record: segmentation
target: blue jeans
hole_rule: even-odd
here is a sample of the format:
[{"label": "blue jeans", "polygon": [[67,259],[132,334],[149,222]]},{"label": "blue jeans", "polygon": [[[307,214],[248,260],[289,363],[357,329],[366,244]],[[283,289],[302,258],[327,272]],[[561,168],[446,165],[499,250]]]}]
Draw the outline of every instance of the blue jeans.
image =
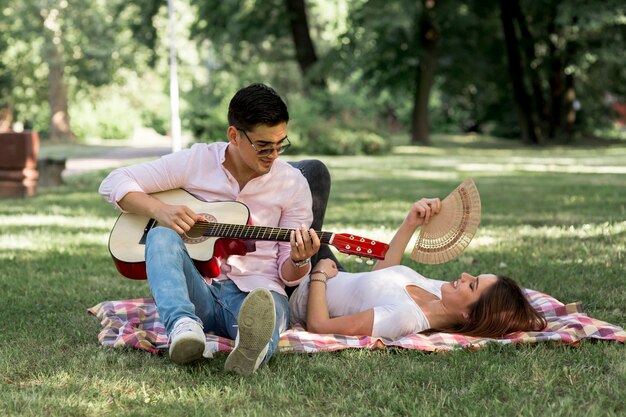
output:
[{"label": "blue jeans", "polygon": [[[231,280],[215,281],[208,286],[191,259],[180,236],[170,228],[156,227],[149,232],[146,242],[146,266],[149,285],[157,306],[158,313],[169,335],[178,319],[186,317],[203,322],[204,332],[211,332],[219,336],[235,339],[238,331],[237,321],[241,305],[248,293],[241,291]],[[287,297],[271,291],[275,304],[276,324],[263,365],[277,352],[280,333],[286,329],[289,315]]]}]

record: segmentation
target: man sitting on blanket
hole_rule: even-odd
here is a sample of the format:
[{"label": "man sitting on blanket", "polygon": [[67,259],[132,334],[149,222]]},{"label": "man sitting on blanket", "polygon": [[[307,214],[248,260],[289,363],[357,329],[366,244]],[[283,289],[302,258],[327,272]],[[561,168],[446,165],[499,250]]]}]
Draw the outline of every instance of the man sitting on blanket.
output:
[{"label": "man sitting on blanket", "polygon": [[[194,145],[190,148],[163,157],[155,161],[115,170],[103,180],[99,191],[109,203],[126,212],[155,218],[159,225],[148,233],[145,251],[147,278],[161,318],[170,339],[169,357],[177,364],[186,364],[201,358],[205,349],[205,331],[236,340],[236,345],[225,362],[225,370],[248,375],[267,362],[276,351],[280,333],[288,328],[288,301],[284,286],[296,286],[310,270],[310,259],[320,249],[320,240],[310,227],[312,219],[312,198],[308,183],[299,170],[277,158],[291,145],[287,136],[288,111],[284,101],[272,88],[262,84],[253,84],[238,91],[229,103],[227,142]],[[149,194],[177,188],[185,189],[198,198],[207,201],[237,201],[245,204],[250,211],[250,220],[256,225],[294,229],[288,242],[258,241],[255,251],[245,256],[232,255],[222,262],[219,276],[212,278],[203,277],[186,250],[181,236],[197,222],[206,218],[183,205],[168,205]]]}]

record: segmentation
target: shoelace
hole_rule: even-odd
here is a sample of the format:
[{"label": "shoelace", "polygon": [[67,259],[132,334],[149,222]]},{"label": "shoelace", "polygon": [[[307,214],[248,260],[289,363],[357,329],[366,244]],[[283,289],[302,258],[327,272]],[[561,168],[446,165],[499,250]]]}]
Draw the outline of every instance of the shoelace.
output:
[{"label": "shoelace", "polygon": [[203,326],[199,323],[191,319],[182,319],[182,321],[176,325],[172,332],[169,338],[173,338],[178,335],[187,332],[192,332],[192,324],[196,324],[203,328]]}]

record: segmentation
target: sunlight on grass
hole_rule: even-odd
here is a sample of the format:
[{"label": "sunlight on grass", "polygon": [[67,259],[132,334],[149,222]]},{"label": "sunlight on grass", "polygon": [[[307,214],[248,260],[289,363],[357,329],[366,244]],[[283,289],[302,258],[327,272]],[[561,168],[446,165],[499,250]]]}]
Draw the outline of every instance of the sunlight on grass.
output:
[{"label": "sunlight on grass", "polygon": [[423,170],[408,170],[404,169],[400,170],[395,169],[386,172],[391,176],[398,178],[404,177],[405,178],[425,179],[454,180],[460,180],[461,176],[459,174],[452,171],[445,171]]},{"label": "sunlight on grass", "polygon": [[80,228],[109,229],[112,225],[111,220],[92,217],[78,216],[78,217],[58,215],[47,215],[43,214],[41,215],[0,216],[0,226],[30,227],[47,226],[58,226]]},{"label": "sunlight on grass", "polygon": [[[0,250],[6,251],[11,250],[24,250],[45,252],[54,249],[62,248],[75,244],[85,244],[106,245],[108,241],[108,236],[112,223],[107,219],[85,216],[74,217],[58,215],[47,215],[43,214],[35,216],[30,215],[10,216],[0,216],[0,227],[3,227],[3,232],[0,236]],[[65,239],[63,245],[59,244],[59,237],[53,237],[45,230],[50,228],[71,230],[71,237]],[[0,257],[8,256],[5,252]],[[13,231],[22,230],[18,233]]]},{"label": "sunlight on grass", "polygon": [[[38,233],[34,230],[19,234],[4,234],[0,235],[0,251],[19,250],[25,250],[44,253],[53,250],[62,252],[73,245],[84,245],[89,244],[106,246],[108,242],[109,233],[97,233],[77,232],[69,234],[65,236],[63,245],[59,243],[59,236],[53,237],[46,233]],[[0,253],[0,258],[10,256],[8,252]]]},{"label": "sunlight on grass", "polygon": [[501,238],[494,236],[485,235],[484,231],[480,236],[475,236],[472,240],[469,246],[475,249],[482,247],[487,247],[496,245],[497,243],[501,241]]},{"label": "sunlight on grass", "polygon": [[443,155],[449,151],[444,148],[431,147],[417,146],[396,146],[393,150],[393,154],[404,155],[413,155],[417,154],[420,155]]},{"label": "sunlight on grass", "polygon": [[626,221],[623,222],[613,223],[606,222],[601,224],[584,224],[578,227],[574,226],[564,227],[551,226],[545,227],[540,227],[522,226],[517,229],[517,235],[521,237],[539,237],[551,239],[576,238],[584,239],[584,238],[616,236],[626,232]]},{"label": "sunlight on grass", "polygon": [[519,171],[522,172],[545,172],[568,173],[606,174],[626,174],[626,167],[622,166],[596,166],[574,165],[540,164],[506,164],[484,163],[464,163],[456,166],[455,168],[460,171],[481,172],[498,172],[498,173]]},{"label": "sunlight on grass", "polygon": [[[40,243],[20,235],[0,235],[0,250],[35,250],[39,245]],[[0,255],[0,257],[9,256],[5,253]]]}]

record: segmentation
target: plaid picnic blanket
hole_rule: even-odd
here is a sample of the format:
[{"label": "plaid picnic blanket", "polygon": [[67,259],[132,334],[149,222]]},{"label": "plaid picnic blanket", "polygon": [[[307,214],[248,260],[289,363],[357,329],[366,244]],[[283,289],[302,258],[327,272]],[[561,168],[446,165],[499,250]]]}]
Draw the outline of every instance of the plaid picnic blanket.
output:
[{"label": "plaid picnic blanket", "polygon": [[[626,332],[621,327],[587,316],[584,311],[580,302],[565,305],[549,295],[526,288],[525,294],[533,306],[545,316],[548,323],[547,328],[540,332],[521,332],[513,333],[503,339],[479,338],[447,333],[415,334],[396,339],[378,338],[367,336],[348,336],[310,333],[298,326],[289,329],[280,336],[279,352],[295,352],[310,353],[339,350],[349,348],[359,348],[378,349],[389,346],[428,351],[443,351],[466,348],[476,349],[490,342],[506,344],[513,343],[533,343],[551,341],[576,346],[584,339],[596,339],[626,342]],[[168,348],[168,339],[163,325],[158,316],[154,302],[151,298],[139,298],[127,300],[102,302],[87,310],[101,320],[102,329],[98,337],[102,345],[112,347],[129,347],[155,353],[160,353]],[[228,352],[234,348],[234,340],[207,334],[207,349],[204,354],[209,357],[218,352]]]}]

